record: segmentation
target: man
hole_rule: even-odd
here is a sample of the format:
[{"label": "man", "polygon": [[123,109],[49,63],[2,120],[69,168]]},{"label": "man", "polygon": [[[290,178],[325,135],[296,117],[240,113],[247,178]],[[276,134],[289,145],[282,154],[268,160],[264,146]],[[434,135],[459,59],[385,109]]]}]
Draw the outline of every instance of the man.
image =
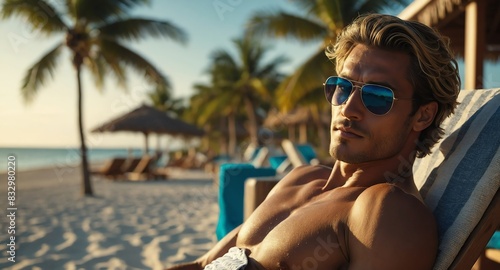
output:
[{"label": "man", "polygon": [[371,14],[360,17],[342,31],[335,45],[327,49],[328,58],[335,60],[337,75],[329,78],[325,81],[325,93],[332,106],[330,155],[337,160],[333,167],[307,166],[296,168],[281,180],[245,223],[231,232],[204,256],[193,263],[175,267],[172,269],[217,269],[432,269],[437,251],[437,231],[433,215],[426,207],[414,183],[411,168],[415,158],[425,156],[441,136],[440,124],[454,109],[460,85],[457,64],[443,38],[433,30],[419,23],[400,20],[394,16]]}]

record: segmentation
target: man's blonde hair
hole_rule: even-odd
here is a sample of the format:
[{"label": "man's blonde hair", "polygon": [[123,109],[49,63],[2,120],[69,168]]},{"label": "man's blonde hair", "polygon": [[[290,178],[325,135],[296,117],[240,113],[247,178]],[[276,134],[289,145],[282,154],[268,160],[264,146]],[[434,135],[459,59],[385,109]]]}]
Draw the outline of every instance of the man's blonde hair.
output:
[{"label": "man's blonde hair", "polygon": [[368,14],[359,17],[351,24],[344,28],[337,38],[337,43],[326,48],[326,54],[331,60],[335,60],[337,74],[341,71],[345,60],[356,45],[361,44],[371,47],[387,50],[407,53],[410,57],[410,66],[408,74],[408,78],[414,89],[413,115],[421,105],[434,101],[438,104],[437,114],[432,124],[421,132],[417,146],[417,157],[423,157],[430,153],[430,149],[442,136],[444,132],[440,125],[454,110],[457,104],[457,98],[461,85],[457,63],[449,46],[449,40],[428,26],[414,21],[406,21],[394,16],[377,14]]}]

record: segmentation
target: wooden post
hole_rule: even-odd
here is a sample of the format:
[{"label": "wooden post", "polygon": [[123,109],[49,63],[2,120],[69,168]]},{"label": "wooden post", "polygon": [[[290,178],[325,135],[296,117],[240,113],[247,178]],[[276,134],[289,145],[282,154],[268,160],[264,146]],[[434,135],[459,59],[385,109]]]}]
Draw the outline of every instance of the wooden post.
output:
[{"label": "wooden post", "polygon": [[296,140],[295,133],[295,124],[289,124],[288,129],[288,139],[292,141],[293,142],[297,141]]},{"label": "wooden post", "polygon": [[299,127],[299,142],[303,144],[306,143],[307,143],[307,123],[301,123]]},{"label": "wooden post", "polygon": [[483,88],[483,71],[484,53],[486,49],[486,24],[485,26],[486,2],[483,0],[475,0],[466,5],[465,11],[466,15],[465,24],[465,71],[465,89],[470,90]]},{"label": "wooden post", "polygon": [[145,142],[144,155],[148,155],[149,153],[148,135],[148,133],[146,132],[144,132]]}]

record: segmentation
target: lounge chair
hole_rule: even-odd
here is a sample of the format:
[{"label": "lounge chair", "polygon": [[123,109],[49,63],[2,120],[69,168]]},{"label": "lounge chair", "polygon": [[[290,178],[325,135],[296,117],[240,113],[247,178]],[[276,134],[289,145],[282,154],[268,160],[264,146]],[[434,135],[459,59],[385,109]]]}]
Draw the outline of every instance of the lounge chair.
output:
[{"label": "lounge chair", "polygon": [[121,177],[123,174],[122,166],[123,166],[126,160],[125,158],[113,158],[108,160],[107,160],[104,165],[100,168],[96,170],[91,170],[90,172],[92,175],[103,176],[107,178],[115,179]]},{"label": "lounge chair", "polygon": [[219,187],[219,194],[218,198],[219,206],[219,214],[218,223],[216,229],[216,235],[219,240],[243,222],[244,194],[244,190],[245,180],[249,178],[267,176],[274,176],[277,172],[271,168],[255,168],[252,164],[244,163],[227,163],[221,165],[219,171],[219,177],[218,181]]},{"label": "lounge chair", "polygon": [[284,139],[281,144],[286,156],[282,157],[274,157],[270,159],[276,158],[280,159],[279,163],[276,169],[278,173],[283,173],[289,171],[290,168],[298,167],[304,165],[313,164],[311,165],[319,164],[319,161],[313,147],[309,144],[296,144],[291,141],[287,139]]},{"label": "lounge chair", "polygon": [[263,146],[255,148],[250,161],[245,163],[225,163],[220,165],[214,183],[219,185],[219,216],[216,231],[217,238],[220,239],[236,227],[243,222],[244,190],[245,180],[252,177],[273,176],[276,174],[276,170],[268,166],[268,159],[270,150],[267,146]]},{"label": "lounge chair", "polygon": [[133,172],[133,171],[137,166],[141,160],[141,158],[130,158],[125,161],[125,162],[122,166],[122,171],[125,173]]},{"label": "lounge chair", "polygon": [[[439,250],[434,269],[471,269],[475,262],[483,252],[494,231],[500,228],[500,196],[498,191],[500,184],[500,89],[487,89],[489,90],[462,91],[459,96],[460,104],[457,108],[454,115],[446,120],[443,124],[446,133],[441,142],[433,147],[431,155],[416,161],[413,168],[415,181],[427,205],[433,212],[438,223],[439,239]],[[266,195],[278,180],[253,178],[246,181],[245,188],[245,211],[250,212],[264,199]]]},{"label": "lounge chair", "polygon": [[147,155],[146,155],[141,158],[141,159],[133,171],[125,174],[127,180],[136,181],[148,180],[159,179],[165,179],[166,177],[165,175],[161,174],[157,174],[155,168],[155,163],[157,159],[158,158]]}]

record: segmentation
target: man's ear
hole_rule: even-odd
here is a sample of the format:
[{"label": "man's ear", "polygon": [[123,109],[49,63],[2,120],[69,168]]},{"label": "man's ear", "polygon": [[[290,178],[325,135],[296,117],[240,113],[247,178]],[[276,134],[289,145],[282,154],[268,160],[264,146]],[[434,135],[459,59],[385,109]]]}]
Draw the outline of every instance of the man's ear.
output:
[{"label": "man's ear", "polygon": [[437,113],[438,106],[437,102],[433,101],[426,104],[420,106],[420,107],[417,111],[414,118],[413,130],[419,132],[431,125]]}]

